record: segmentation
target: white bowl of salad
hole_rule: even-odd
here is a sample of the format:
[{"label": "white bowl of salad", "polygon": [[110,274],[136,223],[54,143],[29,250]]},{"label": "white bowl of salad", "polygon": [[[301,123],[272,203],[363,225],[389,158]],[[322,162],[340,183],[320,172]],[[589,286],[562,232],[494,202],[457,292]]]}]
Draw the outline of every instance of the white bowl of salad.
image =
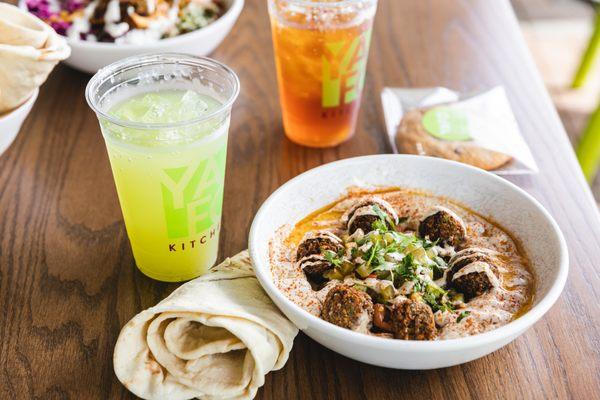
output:
[{"label": "white bowl of salad", "polygon": [[71,55],[65,62],[72,67],[85,72],[94,73],[99,69],[120,59],[134,55],[152,52],[175,51],[200,56],[207,55],[219,45],[232,28],[243,8],[244,0],[22,0],[20,6],[50,24],[59,34],[65,36],[72,50]]}]

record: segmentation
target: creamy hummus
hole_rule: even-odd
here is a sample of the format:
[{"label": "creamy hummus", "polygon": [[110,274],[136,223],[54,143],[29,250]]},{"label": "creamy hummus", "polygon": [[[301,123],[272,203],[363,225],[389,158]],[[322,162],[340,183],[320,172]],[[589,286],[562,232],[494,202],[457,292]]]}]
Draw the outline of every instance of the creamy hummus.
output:
[{"label": "creamy hummus", "polygon": [[[463,220],[466,233],[464,240],[459,246],[445,246],[437,251],[448,261],[460,249],[481,248],[490,253],[499,261],[494,273],[485,263],[476,262],[456,273],[454,279],[477,271],[489,277],[492,287],[484,293],[466,299],[451,309],[434,309],[436,339],[449,339],[463,337],[488,331],[506,324],[526,311],[532,300],[534,280],[525,254],[514,238],[496,223],[448,199],[415,190],[395,188],[374,192],[368,192],[352,189],[347,196],[324,208],[315,212],[293,226],[282,226],[270,241],[270,263],[274,284],[294,303],[316,316],[321,316],[324,301],[331,289],[340,283],[356,282],[354,274],[340,279],[331,279],[320,285],[311,284],[296,257],[297,247],[308,232],[327,230],[341,237],[348,236],[344,213],[358,201],[375,196],[388,202],[399,218],[398,224],[394,227],[395,231],[406,233],[419,232],[419,223],[441,206],[451,211]],[[401,299],[410,295],[410,287],[397,288],[402,294]],[[378,281],[370,276],[360,283]],[[392,298],[390,305],[398,300]]]}]

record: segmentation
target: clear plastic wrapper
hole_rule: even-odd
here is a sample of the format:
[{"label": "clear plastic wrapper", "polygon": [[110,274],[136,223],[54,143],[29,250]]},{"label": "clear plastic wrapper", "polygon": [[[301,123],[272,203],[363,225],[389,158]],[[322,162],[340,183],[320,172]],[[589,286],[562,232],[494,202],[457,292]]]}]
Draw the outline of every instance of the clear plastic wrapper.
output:
[{"label": "clear plastic wrapper", "polygon": [[538,173],[538,169],[532,154],[521,134],[517,123],[503,88],[497,87],[474,94],[466,95],[441,87],[433,88],[384,88],[381,95],[388,138],[395,153],[427,155],[466,163],[499,174],[510,175]]}]

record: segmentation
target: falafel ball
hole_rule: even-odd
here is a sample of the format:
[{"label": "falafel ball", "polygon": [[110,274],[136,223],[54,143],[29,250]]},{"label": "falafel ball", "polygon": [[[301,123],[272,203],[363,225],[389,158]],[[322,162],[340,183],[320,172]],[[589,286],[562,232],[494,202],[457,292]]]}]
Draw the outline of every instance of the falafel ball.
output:
[{"label": "falafel ball", "polygon": [[353,206],[348,209],[342,218],[342,220],[346,225],[349,233],[352,234],[360,228],[365,234],[373,231],[373,223],[380,219],[380,213],[386,216],[386,223],[390,228],[394,225],[398,223],[398,217],[392,205],[386,201],[378,197],[369,197],[358,201]]},{"label": "falafel ball", "polygon": [[451,283],[452,287],[464,294],[467,299],[470,299],[481,295],[493,288],[499,286],[499,280],[492,270],[490,264],[482,261],[475,261],[460,269],[460,270],[453,275]]},{"label": "falafel ball", "polygon": [[358,215],[352,219],[348,226],[348,230],[350,235],[359,229],[361,229],[363,233],[368,233],[374,230],[373,225],[376,221],[380,219],[377,215],[369,215],[366,214],[362,215]]},{"label": "falafel ball", "polygon": [[320,284],[328,280],[323,276],[327,271],[331,270],[335,267],[321,255],[312,255],[304,258],[300,260],[300,266],[309,281],[316,284]]},{"label": "falafel ball", "polygon": [[417,301],[408,299],[395,305],[391,313],[391,323],[395,339],[412,340],[434,340],[437,334],[433,313],[431,309],[427,304]]},{"label": "falafel ball", "polygon": [[493,250],[486,248],[474,246],[472,247],[467,247],[457,252],[450,258],[449,262],[452,263],[456,262],[460,258],[461,258],[475,254],[483,254],[487,255],[491,257],[496,257],[499,253]]},{"label": "falafel ball", "polygon": [[321,314],[321,318],[331,323],[347,329],[359,332],[367,333],[371,327],[373,315],[373,303],[371,297],[365,292],[343,284],[340,284],[331,289],[327,295],[323,304]]},{"label": "falafel ball", "polygon": [[500,263],[496,256],[494,251],[488,249],[476,247],[469,247],[458,252],[449,260],[449,268],[446,277],[447,284],[451,284],[454,274],[467,265],[477,261],[486,262],[490,267],[495,276],[499,276]]},{"label": "falafel ball", "polygon": [[456,246],[463,242],[466,236],[466,228],[464,223],[460,217],[455,213],[447,208],[438,206],[435,212],[426,217],[420,222],[418,230],[419,236],[423,238],[428,238],[432,241],[439,241],[440,244],[447,244],[451,246]]},{"label": "falafel ball", "polygon": [[322,230],[324,231],[309,232],[303,239],[298,246],[296,254],[296,261],[299,261],[306,257],[321,254],[328,250],[332,251],[336,253],[341,249],[343,249],[343,243],[341,239],[331,232],[326,230]]}]

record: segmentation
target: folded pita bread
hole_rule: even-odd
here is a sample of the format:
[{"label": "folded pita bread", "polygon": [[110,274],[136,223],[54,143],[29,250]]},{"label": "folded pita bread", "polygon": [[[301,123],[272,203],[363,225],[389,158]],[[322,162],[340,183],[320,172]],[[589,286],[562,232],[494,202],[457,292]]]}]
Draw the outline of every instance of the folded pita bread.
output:
[{"label": "folded pita bread", "polygon": [[0,114],[10,111],[25,102],[38,87],[42,85],[51,71],[57,63],[70,55],[70,49],[65,40],[56,33],[52,28],[36,17],[10,4],[0,3]]},{"label": "folded pita bread", "polygon": [[134,394],[145,399],[168,399],[173,400],[197,398],[210,400],[227,399],[252,399],[264,382],[264,377],[268,372],[282,368],[287,360],[294,338],[299,330],[282,315],[263,290],[254,275],[248,253],[244,251],[215,267],[211,273],[184,284],[157,305],[137,315],[123,327],[114,350],[114,369],[119,380]]}]

